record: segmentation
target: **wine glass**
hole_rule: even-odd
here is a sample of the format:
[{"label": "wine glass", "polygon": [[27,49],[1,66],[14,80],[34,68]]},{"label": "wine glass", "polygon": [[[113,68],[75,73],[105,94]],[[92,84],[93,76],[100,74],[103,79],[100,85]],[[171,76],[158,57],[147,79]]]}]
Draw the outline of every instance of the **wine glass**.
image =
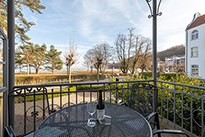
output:
[{"label": "wine glass", "polygon": [[92,117],[96,111],[96,103],[94,102],[88,102],[87,105],[87,110],[89,114],[89,117],[87,125],[90,127],[94,127],[96,124],[96,122],[94,120],[96,119],[92,118]]}]

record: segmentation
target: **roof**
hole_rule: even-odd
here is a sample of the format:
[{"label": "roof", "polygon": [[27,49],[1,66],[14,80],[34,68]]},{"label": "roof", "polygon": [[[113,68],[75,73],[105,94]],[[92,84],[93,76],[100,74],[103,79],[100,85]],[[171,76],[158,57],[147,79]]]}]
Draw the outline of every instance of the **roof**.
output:
[{"label": "roof", "polygon": [[187,30],[195,27],[205,23],[205,14],[203,15],[202,15],[198,17],[191,23],[187,29]]}]

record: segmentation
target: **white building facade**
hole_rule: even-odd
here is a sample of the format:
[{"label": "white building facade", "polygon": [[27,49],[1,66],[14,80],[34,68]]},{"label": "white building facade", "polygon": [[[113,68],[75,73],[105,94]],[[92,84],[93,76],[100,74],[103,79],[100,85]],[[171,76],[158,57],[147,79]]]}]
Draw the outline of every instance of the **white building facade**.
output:
[{"label": "white building facade", "polygon": [[187,75],[192,77],[198,75],[203,79],[205,79],[205,13],[204,15],[200,15],[200,13],[196,13],[191,23],[187,26],[186,31],[186,38],[185,57],[185,71]]}]

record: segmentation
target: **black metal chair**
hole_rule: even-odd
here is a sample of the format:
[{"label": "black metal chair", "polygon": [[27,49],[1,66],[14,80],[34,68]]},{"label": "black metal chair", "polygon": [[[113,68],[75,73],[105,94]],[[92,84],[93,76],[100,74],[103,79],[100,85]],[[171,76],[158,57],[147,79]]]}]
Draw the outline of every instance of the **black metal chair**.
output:
[{"label": "black metal chair", "polygon": [[159,128],[160,130],[159,124],[159,120],[158,116],[156,112],[153,112],[153,93],[157,91],[158,89],[158,88],[151,84],[147,83],[138,82],[138,83],[132,85],[131,91],[131,95],[127,102],[126,103],[127,106],[135,110],[144,116],[149,121],[152,128],[153,129],[155,129],[156,126],[158,130]]},{"label": "black metal chair", "polygon": [[201,137],[205,137],[205,128],[204,126],[203,131]]},{"label": "black metal chair", "polygon": [[131,95],[127,103],[128,103],[128,107],[129,107],[136,110],[137,111],[145,117],[146,117],[153,112],[153,94],[154,90],[158,90],[155,86],[147,83],[143,83],[139,82],[140,83],[133,84],[132,87],[131,91]]},{"label": "black metal chair", "polygon": [[[153,112],[153,103],[154,105],[153,98],[154,92],[158,92],[158,88],[152,84],[139,82],[137,83],[132,85],[131,94],[131,95],[126,105],[131,108],[137,111],[145,117],[149,122],[151,126],[153,131],[153,135],[159,134],[158,135],[158,137],[160,137],[162,133],[177,134],[183,134],[189,137],[185,132],[178,130],[170,130],[160,129],[159,121],[159,117],[157,112]],[[157,102],[156,103],[157,105]]]},{"label": "black metal chair", "polygon": [[[162,134],[179,134],[184,135],[188,137],[190,136],[184,132],[180,130],[169,130],[163,129],[160,129],[153,131],[153,135],[159,134],[157,135]],[[203,137],[203,136],[202,135],[202,137]]]},{"label": "black metal chair", "polygon": [[9,126],[5,128],[6,132],[5,137],[16,137],[15,133],[12,128],[13,127]]}]

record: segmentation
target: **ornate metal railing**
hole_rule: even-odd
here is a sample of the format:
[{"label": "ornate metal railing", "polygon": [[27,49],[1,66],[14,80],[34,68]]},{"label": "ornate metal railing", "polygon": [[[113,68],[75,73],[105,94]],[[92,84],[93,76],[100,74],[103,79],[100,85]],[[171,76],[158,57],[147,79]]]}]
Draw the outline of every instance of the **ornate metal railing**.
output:
[{"label": "ornate metal railing", "polygon": [[[87,83],[65,84],[41,85],[15,86],[13,91],[11,91],[9,95],[9,99],[15,99],[14,112],[11,114],[9,119],[14,119],[14,128],[15,132],[19,135],[25,135],[31,132],[35,131],[39,124],[49,115],[58,110],[71,105],[80,103],[84,103],[89,101],[93,101],[97,99],[98,95],[97,93],[98,89],[103,89],[103,96],[105,101],[113,103],[128,102],[131,95],[131,91],[132,85],[136,83],[143,82],[152,84],[151,80],[145,81],[127,81],[111,82]],[[204,87],[201,87],[169,82],[161,81],[157,81],[158,89],[158,105],[157,109],[162,119],[162,120],[166,120],[168,125],[173,125],[173,128],[180,128],[188,133],[193,136],[200,135],[204,124],[204,104],[204,97],[203,93],[205,89]]]},{"label": "ornate metal railing", "polygon": [[6,102],[7,104],[6,99],[6,88],[0,87],[0,136],[3,136],[4,130],[4,128],[6,124],[6,120],[5,116],[7,115],[6,110],[7,112],[6,106]]},{"label": "ornate metal railing", "polygon": [[192,136],[200,136],[204,127],[205,114],[204,113],[205,98],[204,95],[205,91],[205,87],[182,84],[170,82],[161,81],[157,81],[158,89],[159,87],[158,98],[158,112],[161,116],[162,119],[167,121],[167,124],[173,125],[173,128],[179,128],[190,134]]},{"label": "ornate metal railing", "polygon": [[[125,81],[123,82],[102,82],[96,83],[98,82],[87,83],[65,84],[40,85],[16,86],[15,86],[13,91],[11,91],[9,95],[9,99],[14,99],[15,103],[13,112],[10,112],[10,120],[14,119],[13,123],[15,132],[19,135],[24,135],[29,133],[35,131],[39,124],[49,115],[58,110],[63,108],[74,104],[83,103],[89,101],[95,101],[98,97],[97,91],[101,88],[104,92],[103,91],[104,98],[107,102],[118,103],[125,101],[129,98],[130,90],[132,84],[141,81]],[[142,81],[145,82],[152,82],[150,81]]]}]

